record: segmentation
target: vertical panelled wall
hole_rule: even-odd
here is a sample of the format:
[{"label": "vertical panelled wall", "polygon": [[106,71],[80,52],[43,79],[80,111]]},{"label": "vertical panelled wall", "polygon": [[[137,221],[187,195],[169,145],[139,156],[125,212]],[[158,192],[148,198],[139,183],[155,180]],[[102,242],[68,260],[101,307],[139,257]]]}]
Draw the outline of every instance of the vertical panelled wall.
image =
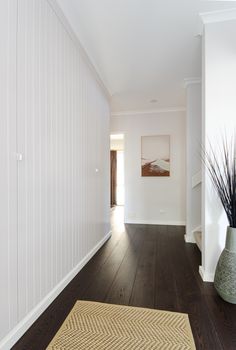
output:
[{"label": "vertical panelled wall", "polygon": [[18,262],[19,318],[23,317],[63,279],[93,248],[109,232],[107,212],[108,206],[108,154],[109,114],[107,102],[93,76],[81,57],[78,48],[46,0],[20,0],[18,11],[18,103],[19,110],[18,121],[18,151],[23,154],[23,159],[19,164],[19,177],[18,181],[19,191],[18,201],[19,219],[19,258]]},{"label": "vertical panelled wall", "polygon": [[[18,5],[17,44],[17,124],[16,131],[17,151],[20,156],[17,172],[17,235],[18,239],[16,272],[18,308],[14,311],[18,322],[24,318],[66,278],[80,267],[99,243],[103,242],[109,233],[109,109],[107,98],[86,62],[75,40],[66,29],[48,1],[44,0],[19,0]],[[9,147],[6,138],[0,140],[5,144],[7,154]],[[4,166],[9,167],[9,162],[6,156]],[[2,336],[12,327],[5,327]],[[0,317],[2,323],[7,310]],[[0,258],[7,261],[6,253]],[[1,249],[6,250],[8,242]],[[9,206],[9,200],[6,196],[6,202]],[[9,290],[5,291],[8,298]],[[7,220],[4,224],[7,230]]]},{"label": "vertical panelled wall", "polygon": [[16,144],[16,86],[15,82],[16,72],[16,30],[17,2],[14,0],[0,1],[0,159],[1,163],[0,178],[0,339],[12,328],[14,327],[17,321],[17,303],[17,276],[16,272],[17,256],[17,246],[16,225],[17,221],[16,198],[17,173],[15,156]]}]

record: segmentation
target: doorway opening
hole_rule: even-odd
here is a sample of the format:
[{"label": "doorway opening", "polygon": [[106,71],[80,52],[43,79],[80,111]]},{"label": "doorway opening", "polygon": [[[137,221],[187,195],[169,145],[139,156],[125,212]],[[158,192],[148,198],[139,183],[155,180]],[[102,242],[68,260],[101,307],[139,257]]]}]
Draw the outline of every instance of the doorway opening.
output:
[{"label": "doorway opening", "polygon": [[111,197],[110,204],[112,208],[118,206],[124,207],[125,201],[125,194],[124,171],[124,134],[110,134],[110,150],[111,178],[111,182],[110,189]]}]

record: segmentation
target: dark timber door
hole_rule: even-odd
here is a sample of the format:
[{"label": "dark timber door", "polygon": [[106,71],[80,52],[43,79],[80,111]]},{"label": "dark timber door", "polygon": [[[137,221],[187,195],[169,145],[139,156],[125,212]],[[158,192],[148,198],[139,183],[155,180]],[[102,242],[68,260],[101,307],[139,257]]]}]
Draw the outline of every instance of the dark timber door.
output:
[{"label": "dark timber door", "polygon": [[110,187],[111,200],[110,198],[111,203],[111,207],[116,205],[116,195],[117,177],[117,152],[112,150],[113,151],[110,151]]}]

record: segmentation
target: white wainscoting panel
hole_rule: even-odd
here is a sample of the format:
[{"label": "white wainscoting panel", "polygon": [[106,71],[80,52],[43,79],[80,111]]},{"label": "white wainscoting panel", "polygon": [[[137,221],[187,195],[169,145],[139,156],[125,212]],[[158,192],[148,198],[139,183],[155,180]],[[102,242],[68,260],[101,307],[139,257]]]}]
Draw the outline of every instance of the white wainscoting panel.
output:
[{"label": "white wainscoting panel", "polygon": [[[2,166],[7,168],[0,182],[1,189],[4,193],[5,200],[1,202],[1,213],[6,218],[1,224],[1,231],[4,235],[4,246],[0,245],[1,257],[0,272],[2,279],[7,286],[1,293],[0,303],[5,299],[9,303],[4,304],[0,314],[1,325],[7,318],[8,322],[1,331],[1,338],[18,323],[14,337],[20,336],[19,323],[28,317],[42,302],[46,305],[46,300],[68,276],[72,276],[71,271],[75,271],[107,236],[110,230],[109,217],[109,103],[104,92],[76,42],[53,7],[52,1],[42,0],[18,0],[17,18],[15,25],[17,60],[17,73],[15,73],[17,103],[15,107],[17,122],[10,126],[7,117],[10,112],[9,106],[3,106],[6,117],[3,121],[4,132],[1,126],[1,150],[5,152]],[[18,163],[15,158],[13,164],[18,164],[18,169],[12,172],[15,178],[9,179],[11,174],[9,155],[10,142],[8,128],[13,131],[16,153],[18,153]],[[14,261],[15,288],[4,274]],[[9,195],[10,180],[15,180],[15,197],[12,204]],[[0,20],[9,21],[8,12],[0,13]],[[14,243],[11,248],[10,235],[16,231]],[[4,82],[0,81],[1,91],[8,83],[7,76]],[[0,10],[5,10],[5,2],[0,1]],[[10,251],[15,248],[15,257]],[[13,218],[10,223],[9,212]],[[2,267],[8,261],[9,266]],[[12,313],[9,306],[13,308]]]},{"label": "white wainscoting panel", "polygon": [[0,284],[0,339],[9,332],[10,329],[15,326],[17,319],[17,276],[16,272],[17,262],[17,221],[16,200],[17,196],[16,192],[17,180],[16,143],[16,46],[17,4],[17,0],[11,0],[5,1],[1,0],[0,3],[0,159],[1,163],[0,178]]},{"label": "white wainscoting panel", "polygon": [[108,191],[109,111],[107,101],[97,83],[81,57],[76,45],[47,1],[43,0],[20,0],[18,7],[18,152],[22,153],[24,159],[19,163],[18,196],[19,237],[18,270],[19,306],[19,318],[21,319],[64,278],[108,232]]}]

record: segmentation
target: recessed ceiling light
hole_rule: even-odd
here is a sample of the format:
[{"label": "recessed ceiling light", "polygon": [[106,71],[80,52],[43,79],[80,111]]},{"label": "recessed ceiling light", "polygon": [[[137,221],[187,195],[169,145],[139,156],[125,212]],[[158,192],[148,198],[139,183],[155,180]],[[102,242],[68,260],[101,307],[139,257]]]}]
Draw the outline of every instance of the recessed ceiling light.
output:
[{"label": "recessed ceiling light", "polygon": [[158,102],[157,99],[152,99],[151,98],[150,103],[157,103]]}]

